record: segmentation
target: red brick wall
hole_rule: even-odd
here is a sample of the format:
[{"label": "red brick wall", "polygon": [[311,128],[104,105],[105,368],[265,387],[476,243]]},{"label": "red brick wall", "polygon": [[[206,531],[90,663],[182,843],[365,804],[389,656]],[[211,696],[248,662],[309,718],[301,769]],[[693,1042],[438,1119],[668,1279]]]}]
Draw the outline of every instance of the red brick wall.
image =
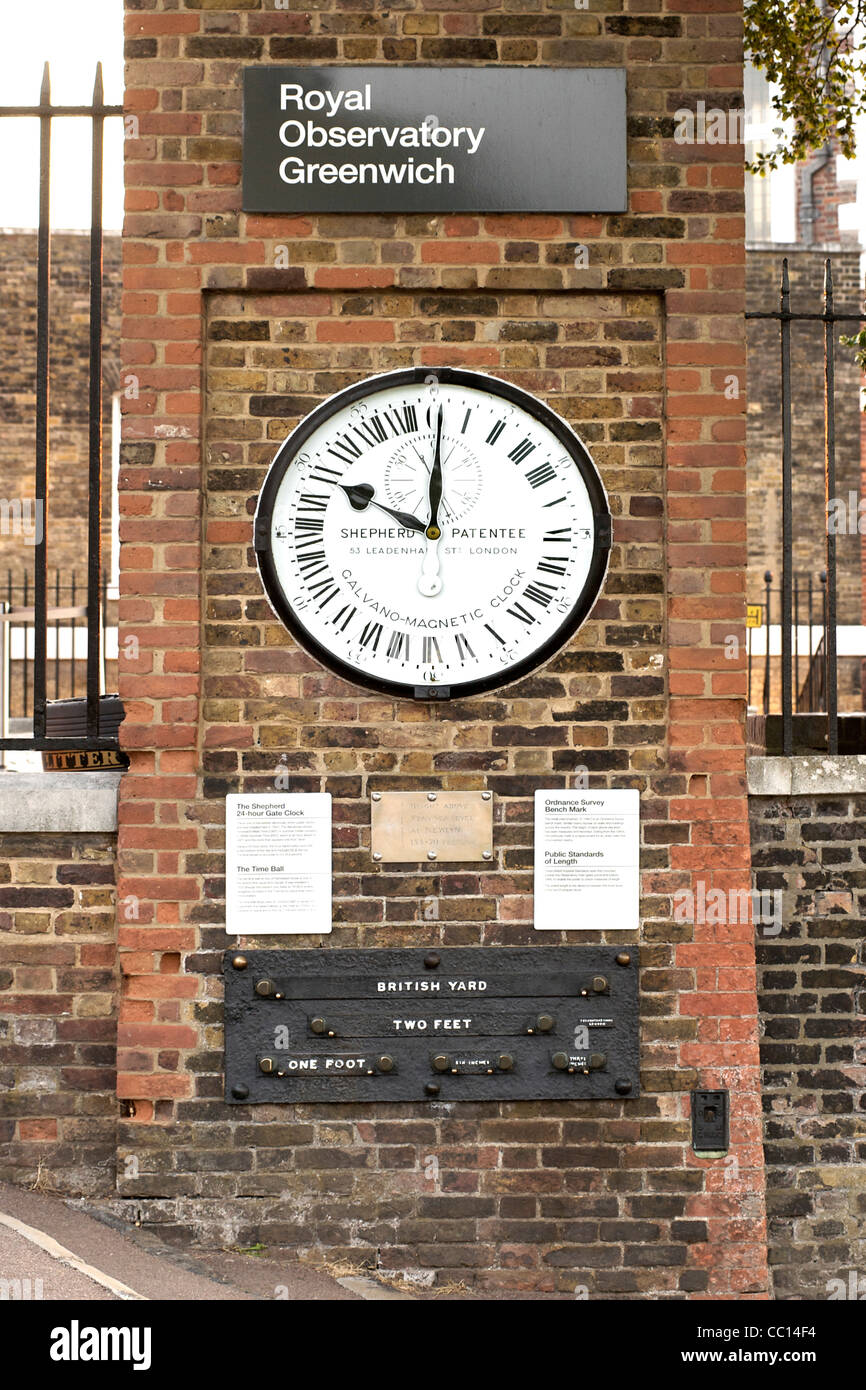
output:
[{"label": "red brick wall", "polygon": [[[382,1264],[553,1289],[761,1296],[766,1282],[752,929],[674,923],[672,893],[691,883],[748,888],[748,829],[744,780],[742,659],[726,659],[724,638],[741,632],[746,554],[742,400],[725,397],[726,378],[743,373],[743,150],[675,143],[677,108],[741,104],[741,23],[735,0],[670,0],[653,14],[568,9],[544,2],[528,15],[490,3],[280,12],[255,0],[216,11],[208,0],[156,3],[129,10],[129,110],[140,116],[141,139],[128,145],[123,360],[143,386],[126,419],[122,473],[123,635],[137,637],[141,654],[121,668],[131,768],[123,783],[119,838],[121,897],[136,896],[138,918],[117,922],[125,984],[120,1023],[120,1095],[131,1102],[119,1192],[169,1232],[187,1227],[367,1259],[378,1246]],[[586,763],[598,785],[639,785],[643,795],[644,1096],[632,1103],[465,1105],[447,1114],[412,1106],[226,1108],[220,1100],[223,794],[258,785],[285,751],[297,788],[335,791],[338,930],[329,943],[531,941],[531,791]],[[252,505],[266,465],[293,418],[250,416],[243,403],[252,392],[320,397],[352,378],[395,364],[448,362],[490,369],[541,393],[581,431],[600,467],[615,511],[612,578],[581,636],[536,676],[486,699],[436,708],[376,701],[318,669],[271,619],[250,558]],[[239,212],[240,70],[251,61],[414,61],[624,65],[629,69],[630,205],[628,216],[279,218]],[[492,786],[497,804],[496,874],[375,874],[368,853],[368,797],[372,785],[425,785]],[[688,1089],[695,1084],[731,1086],[733,1166],[696,1161],[689,1148]],[[438,897],[439,920],[419,922],[418,895]],[[274,246],[289,246],[290,269],[274,269]],[[590,269],[574,270],[575,246],[589,246]],[[424,1176],[428,1155],[438,1156],[441,1184]]]}]

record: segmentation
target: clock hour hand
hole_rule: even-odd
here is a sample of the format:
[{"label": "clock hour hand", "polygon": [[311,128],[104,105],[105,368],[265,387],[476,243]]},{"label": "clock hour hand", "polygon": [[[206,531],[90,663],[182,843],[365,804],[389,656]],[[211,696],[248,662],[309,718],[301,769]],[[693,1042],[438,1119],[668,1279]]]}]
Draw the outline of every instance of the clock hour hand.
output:
[{"label": "clock hour hand", "polygon": [[411,514],[391,508],[375,500],[373,487],[365,483],[351,485],[337,484],[346,495],[350,504],[355,511],[364,512],[370,506],[375,506],[393,518],[401,527],[423,534],[426,530],[425,524]]}]

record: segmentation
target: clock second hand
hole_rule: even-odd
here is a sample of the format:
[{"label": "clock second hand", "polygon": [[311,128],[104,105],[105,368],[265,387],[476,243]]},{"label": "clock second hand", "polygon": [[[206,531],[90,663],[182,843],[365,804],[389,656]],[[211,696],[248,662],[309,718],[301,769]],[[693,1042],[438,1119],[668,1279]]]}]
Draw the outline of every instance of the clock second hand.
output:
[{"label": "clock second hand", "polygon": [[438,514],[442,496],[441,440],[443,419],[442,405],[438,409],[436,440],[433,464],[430,473],[429,496],[430,514],[425,533],[427,544],[417,588],[423,596],[433,597],[439,594],[442,589],[438,548],[441,532],[438,522]]}]

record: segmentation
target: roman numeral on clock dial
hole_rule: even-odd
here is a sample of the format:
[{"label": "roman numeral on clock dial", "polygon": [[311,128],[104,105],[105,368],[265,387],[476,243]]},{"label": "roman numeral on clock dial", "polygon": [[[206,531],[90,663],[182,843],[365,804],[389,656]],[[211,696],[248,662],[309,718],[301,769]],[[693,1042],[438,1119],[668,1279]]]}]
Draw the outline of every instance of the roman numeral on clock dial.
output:
[{"label": "roman numeral on clock dial", "polygon": [[514,606],[507,608],[507,612],[524,623],[529,626],[536,623],[537,619],[535,615],[530,612],[519,602],[515,601]]},{"label": "roman numeral on clock dial", "polygon": [[518,463],[522,462],[537,446],[530,442],[528,438],[524,438],[514,449],[509,452],[508,456],[513,462]]},{"label": "roman numeral on clock dial", "polygon": [[567,571],[567,561],[557,556],[543,556],[541,560],[538,562],[537,569],[542,572],[549,573],[561,576],[565,575]]},{"label": "roman numeral on clock dial", "polygon": [[360,640],[360,645],[365,648],[370,647],[374,653],[378,650],[378,646],[383,630],[383,624],[380,622],[368,622],[364,627],[361,633]]},{"label": "roman numeral on clock dial", "polygon": [[352,426],[356,432],[370,445],[374,446],[379,443],[384,442],[387,438],[387,432],[378,414],[374,414]]},{"label": "roman numeral on clock dial", "polygon": [[337,437],[332,445],[328,446],[327,452],[336,457],[345,464],[351,464],[357,459],[361,457],[362,451],[348,435],[348,433]]},{"label": "roman numeral on clock dial", "polygon": [[556,472],[548,462],[535,467],[525,475],[533,489],[539,487],[556,478]]},{"label": "roman numeral on clock dial", "polygon": [[385,419],[395,435],[414,433],[418,431],[418,419],[415,404],[405,404],[382,411]]},{"label": "roman numeral on clock dial", "polygon": [[442,663],[442,658],[438,640],[434,637],[425,635],[422,640],[422,660],[425,665],[435,662]]},{"label": "roman numeral on clock dial", "polygon": [[343,476],[342,470],[337,470],[320,463],[310,472],[310,480],[334,484]]}]

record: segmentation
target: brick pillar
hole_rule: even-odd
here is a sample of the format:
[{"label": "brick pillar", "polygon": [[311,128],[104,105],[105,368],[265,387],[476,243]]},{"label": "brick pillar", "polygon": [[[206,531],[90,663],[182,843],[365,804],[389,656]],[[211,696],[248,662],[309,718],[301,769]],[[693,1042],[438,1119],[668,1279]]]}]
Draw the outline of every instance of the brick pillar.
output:
[{"label": "brick pillar", "polygon": [[[124,782],[120,819],[121,919],[120,1093],[135,1109],[125,1127],[119,1193],[161,1224],[364,1259],[375,1244],[390,1267],[553,1290],[764,1297],[766,1276],[753,933],[749,923],[718,926],[674,920],[675,892],[750,887],[743,727],[745,562],[743,149],[737,145],[682,145],[674,138],[678,108],[742,106],[741,12],[737,0],[666,1],[653,15],[573,9],[545,0],[531,13],[428,3],[379,14],[331,5],[292,14],[249,0],[216,11],[204,0],[128,12],[129,111],[139,117],[141,138],[127,143],[124,355],[141,388],[125,416],[121,641],[135,638],[121,675],[131,769]],[[532,931],[532,792],[587,766],[597,785],[638,785],[643,807],[644,1096],[631,1104],[477,1104],[442,1115],[411,1105],[228,1109],[222,1104],[219,951],[225,947],[222,882],[224,794],[266,788],[282,755],[295,790],[332,790],[335,822],[335,930],[328,945],[539,944]],[[466,365],[499,374],[546,398],[578,430],[599,463],[615,512],[611,580],[580,636],[535,676],[488,697],[434,708],[376,698],[324,672],[272,619],[251,561],[251,520],[257,492],[276,446],[309,405],[356,377],[405,363]],[[240,74],[249,62],[626,65],[630,116],[630,211],[624,216],[245,216],[239,207]],[[496,803],[496,865],[486,872],[383,874],[369,859],[368,800],[372,787],[490,787]],[[732,1163],[696,1160],[689,1146],[688,1091],[696,1084],[732,1088]],[[575,268],[577,246],[589,247],[589,268]],[[289,268],[276,268],[276,248],[287,247]],[[196,1198],[173,1210],[165,1197]]]}]

